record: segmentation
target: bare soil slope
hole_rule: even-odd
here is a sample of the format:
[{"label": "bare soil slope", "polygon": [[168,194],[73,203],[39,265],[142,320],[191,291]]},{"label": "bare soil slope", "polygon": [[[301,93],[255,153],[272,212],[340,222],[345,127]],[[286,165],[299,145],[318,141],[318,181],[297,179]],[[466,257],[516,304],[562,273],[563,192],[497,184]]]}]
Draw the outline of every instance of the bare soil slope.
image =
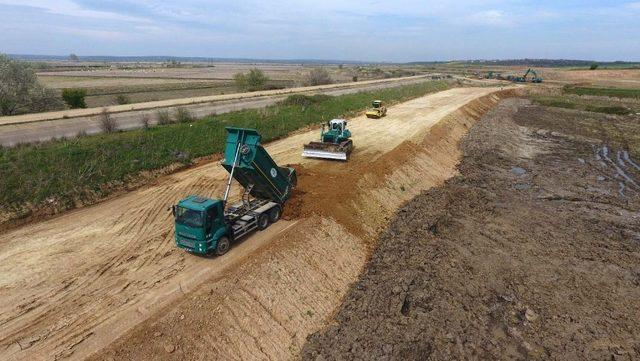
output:
[{"label": "bare soil slope", "polygon": [[[457,161],[457,142],[470,122],[499,100],[493,88],[460,88],[423,97],[391,108],[388,117],[375,121],[360,117],[350,120],[356,148],[349,163],[331,163],[334,176],[314,177],[317,167],[327,167],[326,162],[300,159],[302,144],[316,138],[317,131],[304,132],[268,145],[267,149],[279,164],[298,164],[302,171],[296,211],[289,215],[290,221],[283,221],[239,243],[227,256],[213,259],[190,256],[175,248],[168,205],[189,194],[220,195],[227,173],[214,162],[169,176],[151,186],[101,204],[72,212],[55,219],[31,225],[0,235],[0,359],[46,359],[70,357],[78,360],[104,347],[150,317],[158,317],[169,325],[166,335],[181,326],[172,322],[174,316],[200,330],[205,320],[210,333],[236,327],[236,335],[219,341],[218,357],[239,357],[265,354],[280,358],[297,351],[307,334],[319,328],[332,311],[366,260],[366,237],[374,237],[395,208],[422,190],[438,184],[454,174]],[[188,338],[190,348],[158,336],[152,340],[144,337],[154,324],[153,318],[138,328],[135,334],[122,339],[129,342],[100,355],[116,354],[120,358],[154,357],[159,355],[196,355],[198,338]],[[337,213],[315,212],[314,194],[320,193],[327,182],[337,182],[345,189],[353,189],[345,203],[363,202],[376,211],[365,227],[352,227],[354,217],[334,218]],[[458,124],[439,127],[444,134],[433,139],[432,146],[407,157],[402,147],[420,144],[429,137],[429,130],[440,121],[451,116]],[[205,291],[214,302],[198,302],[184,296],[205,281],[218,291]],[[394,153],[401,157],[396,169],[388,171],[384,181],[370,189],[368,182],[378,176],[376,170],[387,165]],[[176,354],[165,352],[165,341],[176,347]],[[271,322],[276,322],[283,327],[274,333]],[[177,309],[175,302],[194,302]],[[341,177],[359,174],[352,182]],[[305,258],[318,263],[309,265]],[[179,315],[180,309],[191,310]]]},{"label": "bare soil slope", "polygon": [[[378,359],[408,360],[443,359],[509,359],[630,360],[640,358],[640,170],[637,159],[626,151],[633,147],[631,135],[638,130],[637,119],[531,106],[525,100],[509,99],[503,101],[472,128],[462,147],[464,154],[459,175],[447,181],[443,186],[426,191],[401,208],[380,238],[371,260],[359,281],[352,286],[334,320],[327,328],[311,336],[303,349],[303,359],[323,360]],[[616,134],[619,139],[607,135],[607,123],[633,132]],[[587,126],[592,121],[601,124],[600,131],[589,132]]]}]

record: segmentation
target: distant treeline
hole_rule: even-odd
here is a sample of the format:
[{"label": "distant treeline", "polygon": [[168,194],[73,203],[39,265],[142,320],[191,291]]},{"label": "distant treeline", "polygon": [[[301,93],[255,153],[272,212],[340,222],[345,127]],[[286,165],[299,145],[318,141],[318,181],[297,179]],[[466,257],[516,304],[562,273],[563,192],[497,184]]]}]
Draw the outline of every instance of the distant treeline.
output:
[{"label": "distant treeline", "polygon": [[579,67],[590,66],[593,64],[598,64],[601,66],[629,66],[640,65],[640,63],[636,62],[619,61],[607,62],[588,60],[553,59],[528,59],[523,59],[488,60],[466,60],[446,62],[416,62],[408,63],[406,64],[424,65],[445,64],[458,63],[463,64],[503,66],[527,66],[550,67]]},{"label": "distant treeline", "polygon": [[[383,63],[355,61],[333,60],[303,59],[260,59],[238,58],[199,57],[154,56],[84,56],[78,55],[76,61],[91,62],[153,62],[153,63],[174,61],[187,63],[191,62],[202,63],[231,62],[236,63],[262,63],[307,64],[329,65],[332,64],[356,64],[360,65],[369,64],[381,64]],[[69,61],[71,56],[48,55],[10,54],[11,58],[30,61]]]}]

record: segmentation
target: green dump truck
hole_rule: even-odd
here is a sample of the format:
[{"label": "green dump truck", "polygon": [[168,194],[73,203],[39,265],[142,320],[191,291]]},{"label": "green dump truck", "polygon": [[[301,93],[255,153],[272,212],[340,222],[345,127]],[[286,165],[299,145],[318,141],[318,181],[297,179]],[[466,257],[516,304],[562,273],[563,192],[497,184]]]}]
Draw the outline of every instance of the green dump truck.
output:
[{"label": "green dump truck", "polygon": [[[284,204],[289,198],[296,183],[296,174],[293,168],[278,166],[260,144],[261,137],[256,130],[230,127],[227,129],[227,137],[223,160],[221,164],[230,174],[223,199],[213,199],[192,195],[182,200],[172,207],[175,221],[175,240],[178,247],[193,253],[223,255],[229,250],[231,243],[257,230],[262,230],[280,218]],[[244,189],[241,201],[232,205],[227,205],[231,185],[234,178]]]}]

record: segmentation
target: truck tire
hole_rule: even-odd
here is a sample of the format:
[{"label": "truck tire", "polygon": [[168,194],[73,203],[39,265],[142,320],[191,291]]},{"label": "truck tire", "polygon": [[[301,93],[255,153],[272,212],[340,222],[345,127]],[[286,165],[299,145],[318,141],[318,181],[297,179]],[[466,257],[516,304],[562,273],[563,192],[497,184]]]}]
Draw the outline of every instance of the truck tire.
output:
[{"label": "truck tire", "polygon": [[276,222],[280,219],[281,213],[281,208],[280,206],[276,206],[272,208],[269,213],[269,220],[271,223],[275,223]]},{"label": "truck tire", "polygon": [[228,251],[230,247],[230,239],[224,236],[218,239],[217,245],[214,252],[217,256],[221,256],[228,252]]},{"label": "truck tire", "polygon": [[262,214],[260,214],[258,218],[258,228],[259,230],[263,230],[267,228],[269,225],[269,218],[268,214],[264,213]]}]

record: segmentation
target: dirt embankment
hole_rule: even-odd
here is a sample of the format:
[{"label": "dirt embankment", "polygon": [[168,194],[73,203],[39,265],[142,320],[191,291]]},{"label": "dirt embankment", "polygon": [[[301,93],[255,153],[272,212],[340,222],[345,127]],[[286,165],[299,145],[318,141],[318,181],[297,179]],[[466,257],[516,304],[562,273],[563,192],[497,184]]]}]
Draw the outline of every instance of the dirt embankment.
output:
[{"label": "dirt embankment", "polygon": [[[358,275],[367,259],[372,242],[397,207],[423,190],[442,183],[445,179],[454,175],[459,154],[458,141],[475,120],[501,98],[496,95],[487,95],[470,103],[431,126],[424,127],[410,122],[396,123],[390,119],[388,125],[395,125],[398,138],[376,147],[366,147],[366,141],[356,142],[358,147],[348,163],[330,162],[312,162],[301,165],[296,197],[288,206],[287,217],[298,222],[277,236],[278,240],[270,244],[241,266],[228,272],[223,278],[208,282],[154,318],[148,320],[93,357],[93,359],[200,359],[204,355],[211,359],[285,359],[297,357],[308,334],[321,328],[340,302],[348,286]],[[363,128],[385,128],[383,123],[363,123]],[[277,155],[279,146],[275,144],[271,151]],[[429,118],[413,118],[418,122]]]},{"label": "dirt embankment", "polygon": [[630,360],[640,358],[640,195],[638,160],[625,151],[624,143],[606,145],[610,138],[598,133],[576,133],[575,124],[589,117],[598,117],[600,122],[633,123],[632,119],[574,112],[571,117],[555,117],[551,127],[547,108],[530,106],[525,100],[509,99],[502,102],[473,127],[463,144],[464,158],[459,167],[460,174],[439,187],[422,193],[399,210],[380,238],[371,260],[359,280],[351,287],[333,321],[326,328],[310,337],[303,349],[303,359],[318,360],[379,359],[415,360],[434,359],[602,359]]}]

